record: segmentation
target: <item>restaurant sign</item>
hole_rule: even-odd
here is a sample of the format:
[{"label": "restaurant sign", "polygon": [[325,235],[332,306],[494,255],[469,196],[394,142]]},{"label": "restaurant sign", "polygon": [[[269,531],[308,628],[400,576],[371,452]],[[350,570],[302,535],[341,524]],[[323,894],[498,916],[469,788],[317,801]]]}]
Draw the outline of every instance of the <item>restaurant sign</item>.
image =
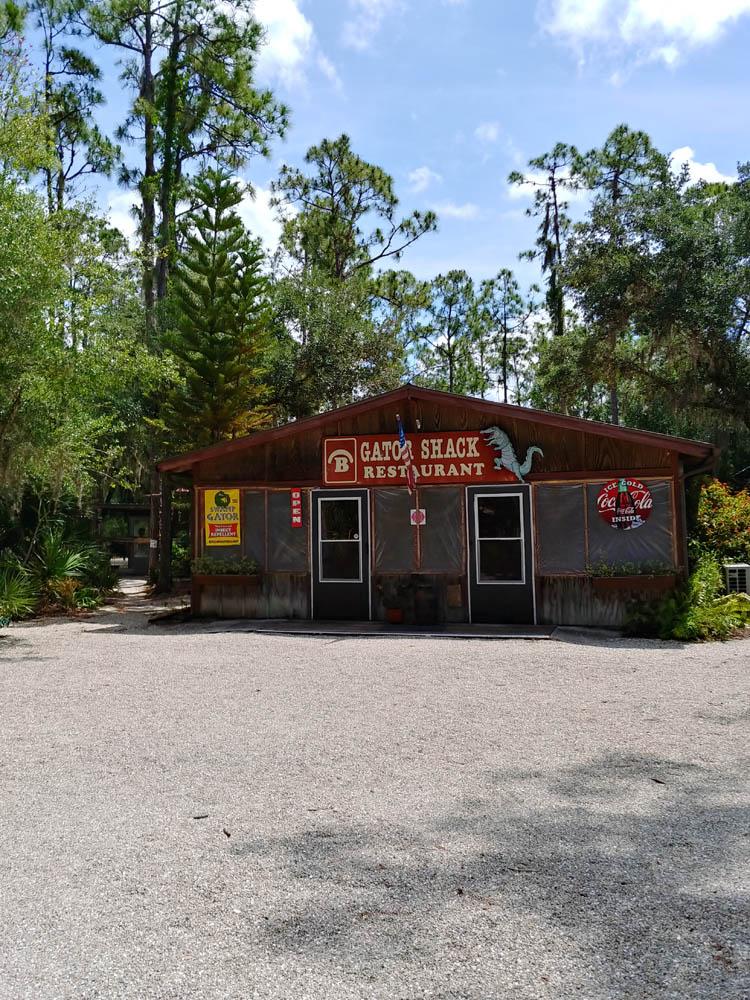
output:
[{"label": "restaurant sign", "polygon": [[[408,434],[404,447],[410,450],[417,485],[464,483],[504,483],[521,481],[530,468],[535,453],[540,453],[540,449],[533,447],[528,450],[523,464],[519,464],[509,437],[496,426],[482,431],[458,431]],[[326,485],[356,486],[406,485],[406,467],[398,437],[394,434],[327,438],[323,442],[323,480]]]},{"label": "restaurant sign", "polygon": [[205,540],[207,546],[231,546],[240,544],[241,540],[240,515],[240,489],[205,489],[204,494],[204,508]]}]

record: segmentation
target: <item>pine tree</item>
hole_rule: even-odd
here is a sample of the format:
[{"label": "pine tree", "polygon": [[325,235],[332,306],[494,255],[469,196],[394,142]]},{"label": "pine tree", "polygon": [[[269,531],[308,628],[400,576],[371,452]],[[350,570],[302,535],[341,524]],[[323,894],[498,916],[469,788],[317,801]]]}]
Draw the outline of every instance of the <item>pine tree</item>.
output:
[{"label": "pine tree", "polygon": [[236,210],[244,195],[241,186],[222,170],[210,169],[198,176],[191,192],[194,206],[185,233],[185,248],[176,266],[173,299],[175,327],[167,342],[181,380],[167,401],[166,422],[174,431],[175,444],[196,447],[246,433],[269,419],[264,404],[269,393],[263,381],[262,357],[268,335],[267,280],[261,272],[263,257],[259,242],[249,236]]}]

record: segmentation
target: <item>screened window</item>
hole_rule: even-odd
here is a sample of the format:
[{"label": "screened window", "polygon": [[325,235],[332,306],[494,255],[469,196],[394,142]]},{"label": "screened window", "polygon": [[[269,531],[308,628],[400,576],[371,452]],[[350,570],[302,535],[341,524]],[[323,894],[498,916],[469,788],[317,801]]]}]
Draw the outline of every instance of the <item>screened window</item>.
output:
[{"label": "screened window", "polygon": [[423,572],[447,572],[462,573],[464,565],[464,552],[465,524],[462,517],[462,499],[461,490],[457,488],[440,487],[436,488],[423,488],[418,491],[418,505],[425,510],[426,522],[420,530],[420,567]]},{"label": "screened window", "polygon": [[267,495],[268,509],[268,570],[279,572],[304,572],[308,571],[307,536],[306,526],[307,522],[307,494],[303,494],[303,527],[293,527],[291,523],[291,491],[269,491]]},{"label": "screened window", "polygon": [[523,536],[521,496],[512,494],[498,495],[475,495],[475,522],[477,577],[478,583],[524,583]]},{"label": "screened window", "polygon": [[588,484],[587,490],[588,498],[589,562],[594,565],[601,563],[613,564],[642,563],[653,562],[671,566],[674,560],[673,549],[673,517],[671,484],[666,481],[656,482],[650,480],[647,484],[653,501],[653,506],[649,517],[641,527],[625,531],[614,530],[598,513],[597,498],[604,483]]},{"label": "screened window", "polygon": [[265,493],[260,491],[248,491],[244,494],[243,505],[244,522],[242,526],[242,554],[255,560],[261,569],[266,569],[265,536]]},{"label": "screened window", "polygon": [[586,568],[586,541],[585,488],[582,484],[546,485],[534,486],[534,512],[537,535],[539,543],[538,563],[541,574],[584,573]]},{"label": "screened window", "polygon": [[320,498],[320,582],[348,581],[360,582],[362,577],[361,528],[361,502],[359,498]]},{"label": "screened window", "polygon": [[410,511],[414,505],[414,500],[405,489],[380,489],[373,491],[374,505],[374,539],[375,569],[381,573],[410,573],[416,570],[415,528],[410,524]]}]

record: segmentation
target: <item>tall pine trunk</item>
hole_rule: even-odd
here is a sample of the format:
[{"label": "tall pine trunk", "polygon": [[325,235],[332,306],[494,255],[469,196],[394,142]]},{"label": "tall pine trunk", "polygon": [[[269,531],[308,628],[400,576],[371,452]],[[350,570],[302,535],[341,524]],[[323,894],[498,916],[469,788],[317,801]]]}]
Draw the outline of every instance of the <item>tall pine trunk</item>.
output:
[{"label": "tall pine trunk", "polygon": [[163,70],[165,80],[164,101],[164,145],[159,190],[159,208],[160,214],[156,261],[155,294],[158,302],[166,297],[169,269],[174,246],[177,172],[176,154],[176,131],[182,20],[182,0],[177,0],[173,16],[170,46]]},{"label": "tall pine trunk", "polygon": [[142,203],[142,226],[141,230],[142,250],[142,281],[147,330],[152,334],[155,328],[154,249],[155,226],[155,197],[154,186],[156,174],[156,130],[152,115],[154,106],[155,88],[152,62],[153,58],[153,33],[152,12],[150,2],[145,10],[144,21],[143,68],[140,95],[144,103],[144,149],[145,153],[144,172],[140,187]]}]

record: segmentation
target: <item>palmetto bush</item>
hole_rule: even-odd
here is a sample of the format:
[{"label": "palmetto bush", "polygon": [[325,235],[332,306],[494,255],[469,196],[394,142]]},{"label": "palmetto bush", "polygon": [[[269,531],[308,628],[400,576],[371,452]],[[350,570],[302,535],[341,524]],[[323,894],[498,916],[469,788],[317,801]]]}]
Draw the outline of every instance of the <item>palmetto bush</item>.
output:
[{"label": "palmetto bush", "polygon": [[54,597],[56,589],[65,578],[75,578],[80,577],[88,565],[92,553],[86,545],[73,543],[66,539],[62,530],[58,528],[51,528],[44,533],[37,545],[31,561],[31,568],[43,592]]},{"label": "palmetto bush", "polygon": [[39,598],[39,590],[36,583],[26,571],[18,564],[7,562],[0,565],[0,627],[5,627],[10,621],[26,617],[34,612],[37,606]]}]

